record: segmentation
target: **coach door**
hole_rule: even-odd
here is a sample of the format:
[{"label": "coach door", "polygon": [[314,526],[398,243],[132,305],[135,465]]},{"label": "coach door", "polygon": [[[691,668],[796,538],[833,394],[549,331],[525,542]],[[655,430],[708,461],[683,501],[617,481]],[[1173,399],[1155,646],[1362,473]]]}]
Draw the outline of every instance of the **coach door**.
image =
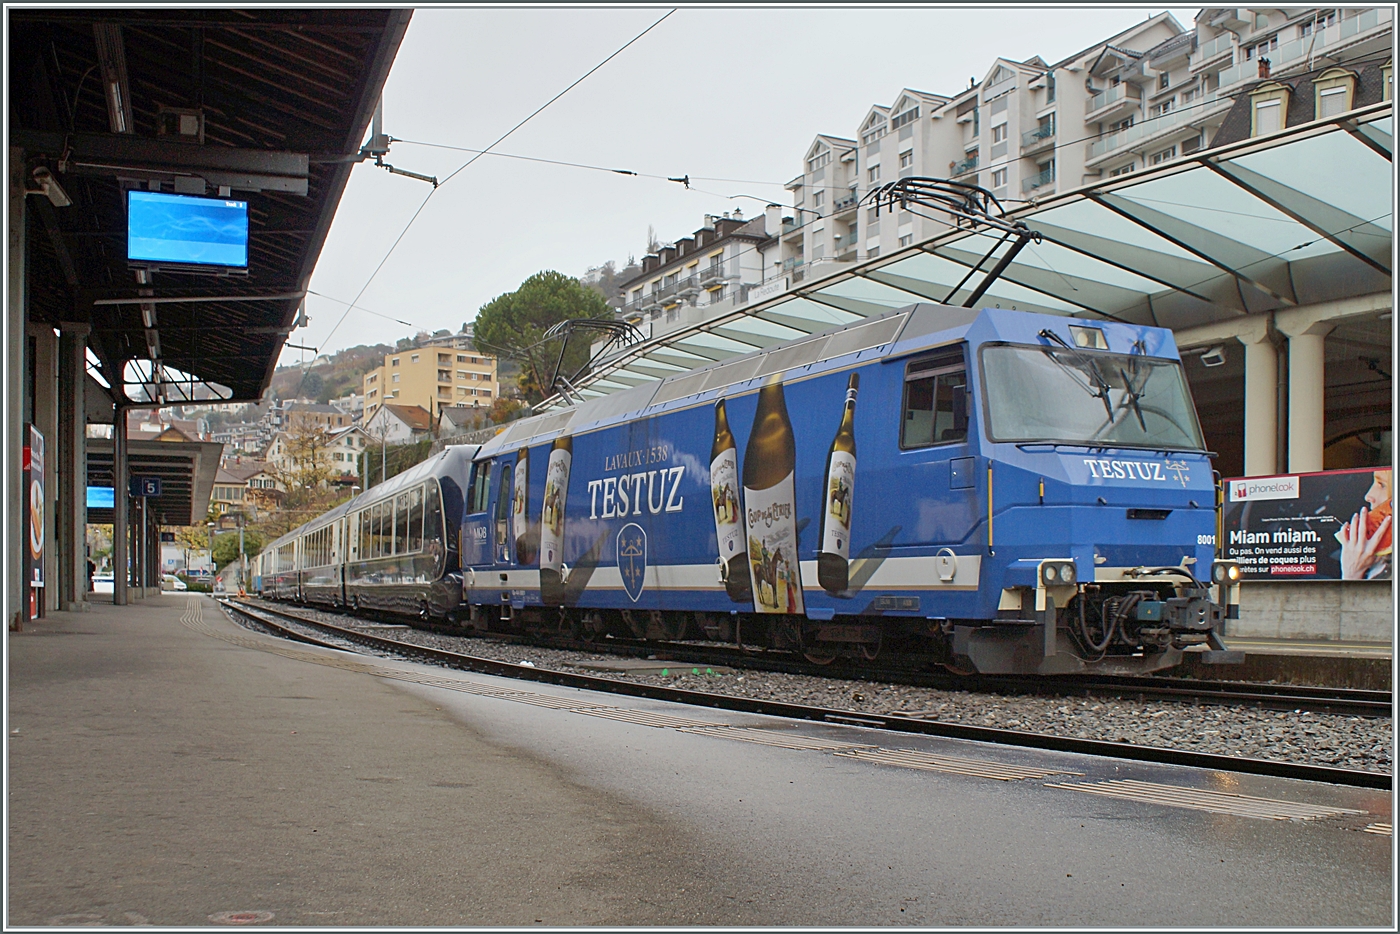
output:
[{"label": "coach door", "polygon": [[908,525],[896,539],[895,545],[950,546],[968,543],[984,512],[978,508],[979,478],[985,471],[985,461],[980,470],[969,441],[971,399],[963,346],[958,346],[908,361],[902,391],[899,468],[890,489],[903,489],[913,493]]}]

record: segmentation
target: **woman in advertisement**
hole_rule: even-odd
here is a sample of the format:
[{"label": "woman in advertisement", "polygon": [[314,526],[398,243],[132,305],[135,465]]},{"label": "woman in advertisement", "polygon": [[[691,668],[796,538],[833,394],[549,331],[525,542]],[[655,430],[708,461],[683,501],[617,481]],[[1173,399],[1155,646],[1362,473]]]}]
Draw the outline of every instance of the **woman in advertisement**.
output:
[{"label": "woman in advertisement", "polygon": [[1341,578],[1347,580],[1390,579],[1392,552],[1392,470],[1386,469],[1373,472],[1373,483],[1365,495],[1366,504],[1342,527],[1337,536],[1341,543]]}]

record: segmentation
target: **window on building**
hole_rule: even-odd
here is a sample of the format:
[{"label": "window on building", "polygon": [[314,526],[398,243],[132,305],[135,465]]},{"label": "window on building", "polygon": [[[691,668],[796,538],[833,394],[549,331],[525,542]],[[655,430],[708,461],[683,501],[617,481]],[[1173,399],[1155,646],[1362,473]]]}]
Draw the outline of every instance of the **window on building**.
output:
[{"label": "window on building", "polygon": [[1175,98],[1169,98],[1153,105],[1150,109],[1151,116],[1159,116],[1173,110],[1175,105]]},{"label": "window on building", "polygon": [[1153,165],[1157,165],[1175,158],[1177,153],[1176,145],[1150,155],[1149,163]]},{"label": "window on building", "polygon": [[377,381],[377,374],[370,374],[367,379],[367,382],[372,384]]},{"label": "window on building", "polygon": [[377,389],[373,389],[368,392],[367,397],[371,399],[375,398],[377,395]]},{"label": "window on building", "polygon": [[996,125],[992,129],[992,133],[991,140],[993,144],[1006,141],[1008,133],[1008,124],[1004,123]]},{"label": "window on building", "polygon": [[412,354],[410,358],[410,363],[415,363],[419,362],[420,356],[419,354]]},{"label": "window on building", "polygon": [[920,110],[917,106],[900,114],[892,119],[890,125],[892,129],[897,129],[918,119],[920,115]]},{"label": "window on building", "polygon": [[867,247],[867,255],[871,258],[877,257],[880,253],[880,248],[877,244],[876,246]]},{"label": "window on building", "polygon": [[400,381],[400,374],[392,374],[392,382],[396,383]]},{"label": "window on building", "polygon": [[1201,97],[1202,91],[1199,87],[1195,87],[1186,90],[1181,93],[1180,100],[1183,105],[1189,104]]},{"label": "window on building", "polygon": [[813,197],[813,204],[814,208],[820,208],[824,205],[825,191],[820,189],[815,191]]},{"label": "window on building", "polygon": [[995,170],[991,173],[991,187],[998,188],[1005,186],[1007,182],[1008,169],[1003,168]]},{"label": "window on building", "polygon": [[1280,100],[1258,101],[1255,107],[1255,136],[1264,135],[1282,130],[1282,109]]},{"label": "window on building", "polygon": [[394,367],[398,367],[400,363],[400,358],[394,357],[391,361],[391,365]]},{"label": "window on building", "polygon": [[808,160],[808,172],[814,172],[826,166],[831,160],[831,153],[829,150],[825,152],[820,153]]},{"label": "window on building", "polygon": [[466,371],[457,371],[457,378],[460,380],[469,380],[472,376]]},{"label": "window on building", "polygon": [[1131,173],[1135,171],[1136,165],[1135,163],[1129,163],[1126,165],[1109,171],[1109,177],[1115,177]]},{"label": "window on building", "polygon": [[1056,99],[1056,83],[1053,73],[1047,73],[1046,78],[1046,103],[1053,103]]},{"label": "window on building", "polygon": [[452,356],[449,354],[438,353],[438,361],[439,365],[450,365],[452,362]]},{"label": "window on building", "polygon": [[458,354],[456,357],[456,363],[466,363],[468,358],[464,355]]},{"label": "window on building", "polygon": [[1348,89],[1344,86],[1320,91],[1318,97],[1318,109],[1317,118],[1321,119],[1334,116],[1344,112],[1348,109],[1347,105]]},{"label": "window on building", "polygon": [[1164,90],[1170,87],[1170,73],[1164,72],[1158,76],[1158,90]]},{"label": "window on building", "polygon": [[912,245],[913,239],[913,234],[911,233],[899,237],[898,244],[901,248]]},{"label": "window on building", "polygon": [[973,118],[971,135],[974,139],[978,137],[980,132],[980,107],[974,106],[972,113]]},{"label": "window on building", "polygon": [[1135,122],[1135,118],[1132,116],[1131,116],[1112,125],[1111,131],[1115,133],[1131,128]]},{"label": "window on building", "polygon": [[879,217],[879,213],[878,208],[871,207],[867,209],[867,224],[871,224],[878,223]]},{"label": "window on building", "polygon": [[880,165],[876,163],[875,165],[869,166],[867,170],[867,183],[874,184],[880,181]]},{"label": "window on building", "polygon": [[901,169],[908,168],[912,166],[914,160],[912,150],[900,153],[899,158],[899,164]]}]

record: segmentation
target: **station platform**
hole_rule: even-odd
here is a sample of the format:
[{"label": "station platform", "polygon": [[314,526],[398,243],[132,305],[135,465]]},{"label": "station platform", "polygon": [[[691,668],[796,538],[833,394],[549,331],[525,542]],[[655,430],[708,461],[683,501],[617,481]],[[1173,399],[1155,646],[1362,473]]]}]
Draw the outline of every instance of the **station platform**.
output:
[{"label": "station platform", "polygon": [[1170,672],[1171,676],[1219,680],[1269,681],[1303,685],[1313,685],[1373,690],[1391,690],[1393,681],[1393,643],[1240,637],[1226,634],[1225,640],[1230,649],[1245,652],[1245,662],[1241,665],[1203,665],[1199,653],[1187,651],[1182,665]]},{"label": "station platform", "polygon": [[595,789],[584,790],[555,765],[490,742],[433,703],[365,673],[351,655],[276,641],[235,626],[208,597],[152,591],[149,598],[121,608],[99,595],[85,612],[55,613],[9,634],[8,926],[156,925],[183,928],[221,923],[357,926],[650,924],[682,918],[715,924],[721,917],[683,893],[688,854],[673,826]]}]

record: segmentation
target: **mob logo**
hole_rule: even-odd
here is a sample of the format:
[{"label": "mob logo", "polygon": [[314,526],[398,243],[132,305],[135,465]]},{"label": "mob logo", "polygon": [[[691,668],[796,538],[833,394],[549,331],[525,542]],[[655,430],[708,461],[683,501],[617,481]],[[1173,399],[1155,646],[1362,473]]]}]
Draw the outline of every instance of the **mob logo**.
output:
[{"label": "mob logo", "polygon": [[642,527],[634,523],[628,523],[619,532],[617,538],[617,561],[624,589],[634,603],[638,600],[644,587],[647,558],[647,541],[646,534]]}]

